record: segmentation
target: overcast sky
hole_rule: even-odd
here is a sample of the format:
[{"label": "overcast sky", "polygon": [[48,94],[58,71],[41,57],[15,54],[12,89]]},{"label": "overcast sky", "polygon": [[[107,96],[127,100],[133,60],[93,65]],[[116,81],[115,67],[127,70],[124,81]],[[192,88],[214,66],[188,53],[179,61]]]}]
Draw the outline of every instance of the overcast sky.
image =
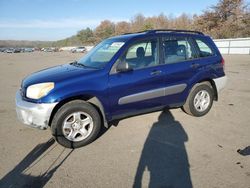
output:
[{"label": "overcast sky", "polygon": [[117,0],[0,0],[0,40],[14,39],[15,40],[56,40],[65,38],[75,34],[81,29],[88,27],[94,28],[97,25],[104,19],[108,19],[115,22],[123,20],[128,21],[136,14],[141,13],[147,16],[159,15],[161,13],[168,15],[172,14],[173,16],[177,16],[184,12],[190,14],[201,14],[203,10],[217,3],[217,0],[198,1],[196,0],[128,0],[121,1]]}]

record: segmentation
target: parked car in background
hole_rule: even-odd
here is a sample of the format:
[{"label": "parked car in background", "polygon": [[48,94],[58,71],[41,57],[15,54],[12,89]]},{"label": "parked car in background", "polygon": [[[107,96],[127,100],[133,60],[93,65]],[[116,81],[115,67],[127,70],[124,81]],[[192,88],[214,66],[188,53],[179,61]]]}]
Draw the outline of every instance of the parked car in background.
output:
[{"label": "parked car in background", "polygon": [[14,53],[15,51],[15,49],[13,48],[8,48],[3,52],[8,53]]},{"label": "parked car in background", "polygon": [[2,47],[4,48],[0,48],[0,52],[5,52],[6,50],[6,48]]},{"label": "parked car in background", "polygon": [[18,117],[24,124],[41,129],[51,128],[52,134],[57,142],[65,147],[74,148],[81,147],[94,141],[98,136],[102,126],[108,127],[110,122],[134,115],[163,109],[180,107],[188,114],[198,117],[203,116],[209,112],[214,102],[218,100],[219,92],[225,85],[227,80],[224,70],[225,62],[218,49],[210,37],[196,31],[178,30],[151,30],[132,34],[127,34],[106,39],[99,44],[80,60],[37,72],[27,77],[22,81],[21,88],[16,95],[16,108]]},{"label": "parked car in background", "polygon": [[44,48],[43,51],[46,52],[55,52],[57,50],[55,48],[51,47],[47,48]]},{"label": "parked car in background", "polygon": [[21,52],[21,48],[15,48],[14,54],[15,53],[20,53]]},{"label": "parked car in background", "polygon": [[62,47],[58,50],[61,52],[62,51],[70,51],[73,52],[71,51],[77,47],[71,46],[64,46],[66,47]]},{"label": "parked car in background", "polygon": [[21,52],[21,48],[8,48],[3,52],[8,53],[20,53]]},{"label": "parked car in background", "polygon": [[83,47],[78,47],[71,50],[72,53],[82,53],[86,52],[86,48],[82,46]]},{"label": "parked car in background", "polygon": [[32,48],[23,48],[25,47],[17,48],[9,48],[3,47],[5,48],[0,48],[0,52],[11,53],[18,53],[23,52],[21,53],[26,52],[32,52],[35,50]]},{"label": "parked car in background", "polygon": [[34,52],[34,48],[24,48],[24,52]]}]

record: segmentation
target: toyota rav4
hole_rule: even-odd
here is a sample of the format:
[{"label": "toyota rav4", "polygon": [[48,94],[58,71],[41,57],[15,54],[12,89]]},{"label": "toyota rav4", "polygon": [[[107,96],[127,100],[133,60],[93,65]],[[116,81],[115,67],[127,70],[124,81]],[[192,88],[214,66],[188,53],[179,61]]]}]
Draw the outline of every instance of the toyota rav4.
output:
[{"label": "toyota rav4", "polygon": [[199,117],[208,113],[212,106],[213,102],[218,100],[218,93],[225,86],[226,80],[224,69],[224,61],[218,49],[210,37],[196,31],[178,30],[151,30],[117,36],[106,39],[95,47],[80,60],[67,64],[54,67],[37,72],[27,77],[22,81],[21,88],[16,95],[16,109],[18,117],[23,123],[36,128],[43,129],[50,128],[57,142],[65,147],[76,148],[90,143],[97,138],[102,126],[108,127],[112,121],[138,114],[170,108],[180,107],[188,114]]}]

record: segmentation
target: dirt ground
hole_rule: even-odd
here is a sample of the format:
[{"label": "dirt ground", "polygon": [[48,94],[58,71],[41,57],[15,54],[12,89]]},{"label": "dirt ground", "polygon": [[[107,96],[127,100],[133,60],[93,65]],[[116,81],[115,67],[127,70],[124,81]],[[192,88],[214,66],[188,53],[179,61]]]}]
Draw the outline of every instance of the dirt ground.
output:
[{"label": "dirt ground", "polygon": [[162,112],[157,112],[121,120],[117,127],[112,127],[93,143],[85,147],[74,150],[66,149],[54,142],[51,138],[50,130],[42,131],[26,127],[16,119],[15,106],[15,94],[20,85],[22,78],[35,71],[48,67],[69,62],[80,58],[83,54],[73,54],[65,52],[51,53],[36,52],[32,53],[10,54],[0,53],[0,179],[0,187],[51,187],[55,188],[68,187],[121,187],[154,187],[183,188],[187,187],[204,188],[250,188],[250,156],[241,156],[237,151],[250,145],[250,56],[237,55],[225,56],[226,66],[226,72],[229,79],[226,87],[219,96],[219,102],[215,102],[210,112],[204,117],[198,118],[189,116],[178,109]]}]

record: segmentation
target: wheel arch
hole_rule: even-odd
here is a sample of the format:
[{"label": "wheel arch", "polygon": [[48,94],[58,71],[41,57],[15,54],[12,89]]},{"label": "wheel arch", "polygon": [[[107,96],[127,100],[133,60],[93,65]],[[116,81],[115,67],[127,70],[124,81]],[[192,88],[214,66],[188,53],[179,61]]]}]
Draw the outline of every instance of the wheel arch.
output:
[{"label": "wheel arch", "polygon": [[106,119],[105,112],[104,108],[101,102],[96,96],[86,94],[84,95],[72,96],[64,99],[57,104],[52,111],[51,115],[50,116],[49,122],[49,126],[51,126],[51,123],[57,111],[65,104],[71,101],[76,100],[82,100],[88,102],[92,105],[94,106],[101,116],[103,124],[106,128],[108,128],[108,124]]},{"label": "wheel arch", "polygon": [[209,84],[213,89],[214,93],[214,100],[217,101],[218,101],[218,93],[215,82],[214,83],[213,79],[207,78],[203,79],[202,79],[197,82],[193,84],[189,91],[188,95],[189,97],[189,95],[193,89],[194,89],[198,86],[205,83]]},{"label": "wheel arch", "polygon": [[214,79],[204,79],[198,82],[199,83],[206,83],[206,82],[212,86],[214,93],[214,100],[217,101],[218,101],[218,93],[216,85],[214,81],[212,80]]}]

